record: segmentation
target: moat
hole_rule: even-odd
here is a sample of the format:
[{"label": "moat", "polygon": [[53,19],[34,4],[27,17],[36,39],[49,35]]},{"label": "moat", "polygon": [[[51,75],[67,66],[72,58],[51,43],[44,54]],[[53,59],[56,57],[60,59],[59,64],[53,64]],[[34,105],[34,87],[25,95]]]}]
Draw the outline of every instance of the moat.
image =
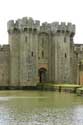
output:
[{"label": "moat", "polygon": [[0,91],[0,125],[56,125],[83,125],[83,97],[81,96],[77,96],[76,94],[61,92],[62,93],[46,91]]}]

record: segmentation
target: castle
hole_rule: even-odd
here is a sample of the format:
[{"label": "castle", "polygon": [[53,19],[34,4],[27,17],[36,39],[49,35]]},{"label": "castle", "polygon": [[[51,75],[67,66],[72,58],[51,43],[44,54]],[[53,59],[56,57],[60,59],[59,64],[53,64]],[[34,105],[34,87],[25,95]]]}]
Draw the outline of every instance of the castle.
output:
[{"label": "castle", "polygon": [[83,84],[83,56],[83,44],[74,44],[73,39],[73,38],[75,34],[75,25],[74,25],[70,23],[66,24],[63,22],[59,23],[57,22],[49,23],[45,22],[40,25],[40,21],[29,18],[24,17],[24,18],[16,20],[16,21],[11,20],[7,22],[7,27],[9,38],[9,44],[7,45],[0,46],[0,87],[4,88],[5,87],[18,87],[35,86],[39,83],[53,82],[54,83],[68,83]]}]

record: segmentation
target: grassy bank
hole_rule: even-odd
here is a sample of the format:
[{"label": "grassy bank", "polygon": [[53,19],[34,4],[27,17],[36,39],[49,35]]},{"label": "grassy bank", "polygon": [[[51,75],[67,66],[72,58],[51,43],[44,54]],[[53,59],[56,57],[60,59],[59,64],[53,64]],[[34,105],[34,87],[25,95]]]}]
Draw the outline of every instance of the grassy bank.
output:
[{"label": "grassy bank", "polygon": [[83,95],[83,87],[79,88],[77,90],[77,95]]},{"label": "grassy bank", "polygon": [[80,85],[72,84],[63,84],[65,83],[61,84],[49,83],[40,83],[36,86],[40,89],[43,90],[53,90],[61,92],[61,91],[65,91],[76,92],[77,88],[78,88],[82,87]]}]

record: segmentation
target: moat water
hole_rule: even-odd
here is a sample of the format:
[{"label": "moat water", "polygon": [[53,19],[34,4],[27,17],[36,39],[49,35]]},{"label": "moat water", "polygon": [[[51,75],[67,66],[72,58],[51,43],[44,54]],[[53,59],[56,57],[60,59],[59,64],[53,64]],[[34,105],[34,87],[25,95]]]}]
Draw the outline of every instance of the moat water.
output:
[{"label": "moat water", "polygon": [[0,125],[83,125],[83,97],[78,96],[74,94],[69,93],[65,93],[61,92],[61,93],[56,92],[42,91],[0,91]]}]

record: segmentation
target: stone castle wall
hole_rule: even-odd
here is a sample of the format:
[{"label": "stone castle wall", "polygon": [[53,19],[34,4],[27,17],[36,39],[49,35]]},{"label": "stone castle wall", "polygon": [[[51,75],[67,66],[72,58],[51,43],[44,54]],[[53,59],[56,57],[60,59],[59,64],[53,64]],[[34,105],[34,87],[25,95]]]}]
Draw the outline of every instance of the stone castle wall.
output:
[{"label": "stone castle wall", "polygon": [[[81,64],[81,63],[83,60],[83,44],[74,44],[74,51],[73,49],[74,54],[73,58],[74,62],[73,68],[74,70],[74,74],[73,72],[74,76],[74,78],[73,76],[75,83],[79,84],[80,82],[80,74],[81,68],[80,70]],[[83,76],[82,75],[82,77],[83,77]]]},{"label": "stone castle wall", "polygon": [[[62,23],[57,22],[49,23],[45,22],[41,24],[39,20],[33,20],[32,18],[28,18],[24,17],[24,18],[16,20],[17,21],[12,20],[8,21],[7,27],[9,36],[9,45],[6,46],[6,51],[4,45],[2,48],[4,49],[0,49],[0,58],[2,58],[3,65],[1,62],[0,65],[2,70],[1,71],[0,82],[2,86],[2,80],[4,86],[8,84],[10,84],[10,86],[35,86],[40,80],[39,72],[42,68],[46,70],[46,82],[63,83],[77,83],[77,79],[75,78],[78,76],[77,69],[78,71],[77,65],[82,59],[83,54],[82,45],[79,47],[73,43],[73,38],[75,34],[75,25],[68,23],[60,22]],[[80,47],[80,51],[76,51],[79,49]],[[4,79],[3,81],[3,77],[4,75]],[[5,84],[6,82],[7,80],[7,84]]]},{"label": "stone castle wall", "polygon": [[[72,77],[71,62],[71,49],[70,45],[72,44],[73,46],[73,42],[71,42],[75,33],[75,25],[74,25],[70,23],[66,24],[63,22],[60,23],[60,24],[57,22],[49,23],[45,22],[40,25],[40,21],[36,20],[35,22],[32,18],[28,18],[24,17],[26,18],[19,19],[15,21],[12,20],[8,22],[8,26],[9,40],[10,45],[11,65],[11,83],[15,84],[14,85],[19,82],[21,84],[25,83],[26,86],[29,78],[29,82],[31,85],[30,81],[34,81],[36,82],[37,79],[39,79],[38,72],[40,68],[46,68],[47,72],[47,77],[49,83],[49,81],[58,82],[71,82],[73,81]],[[35,79],[33,80],[34,74],[35,73],[31,70],[33,69],[35,71],[36,75]],[[34,54],[34,57],[31,56],[31,53]],[[14,53],[17,56],[13,56]],[[27,59],[28,62],[26,62],[26,57]],[[29,65],[29,61],[30,59],[30,63]],[[32,69],[30,68],[31,66],[32,68]],[[33,63],[34,61],[34,65]],[[15,64],[15,68],[14,66]]]},{"label": "stone castle wall", "polygon": [[10,74],[9,70],[10,66],[10,50],[9,45],[2,45],[4,46],[0,46],[0,86],[4,86],[2,87],[7,86],[9,86],[10,82]]}]

